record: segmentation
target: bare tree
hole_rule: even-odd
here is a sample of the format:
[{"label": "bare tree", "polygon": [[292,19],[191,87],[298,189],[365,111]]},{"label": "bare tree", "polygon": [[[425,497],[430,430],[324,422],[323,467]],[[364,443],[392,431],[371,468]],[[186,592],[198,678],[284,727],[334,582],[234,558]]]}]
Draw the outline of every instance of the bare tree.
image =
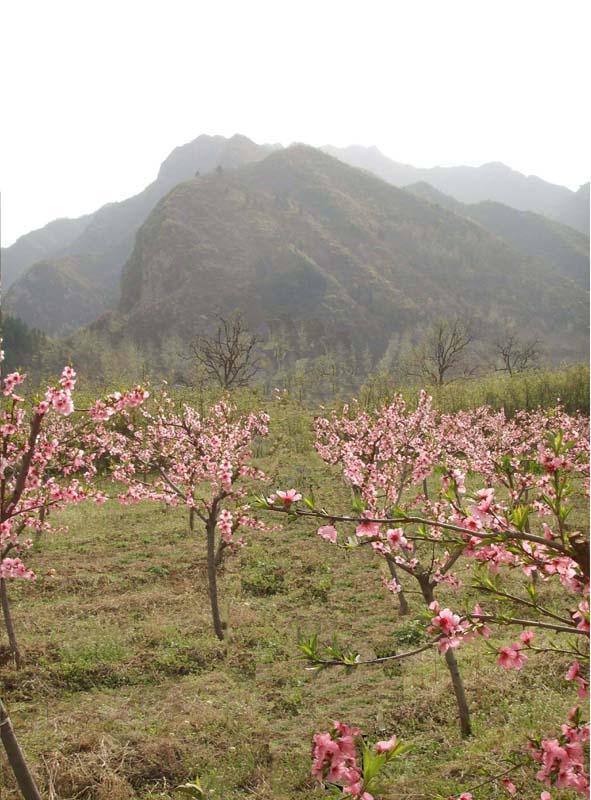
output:
[{"label": "bare tree", "polygon": [[459,317],[438,320],[428,332],[420,344],[413,350],[408,359],[406,372],[409,376],[422,379],[440,386],[453,378],[452,373],[461,371],[462,376],[469,373],[466,363],[469,347],[474,340],[471,324]]},{"label": "bare tree", "polygon": [[208,376],[217,381],[222,388],[228,389],[247,385],[259,369],[259,361],[256,355],[256,346],[260,340],[256,335],[249,332],[240,313],[236,313],[228,318],[218,316],[217,330],[213,336],[197,335],[190,344],[191,357],[204,368]]},{"label": "bare tree", "polygon": [[536,366],[540,355],[539,348],[539,340],[534,340],[526,341],[519,339],[514,333],[508,332],[495,342],[495,351],[501,362],[501,366],[496,368],[496,370],[506,372],[511,376],[517,373],[525,371]]}]

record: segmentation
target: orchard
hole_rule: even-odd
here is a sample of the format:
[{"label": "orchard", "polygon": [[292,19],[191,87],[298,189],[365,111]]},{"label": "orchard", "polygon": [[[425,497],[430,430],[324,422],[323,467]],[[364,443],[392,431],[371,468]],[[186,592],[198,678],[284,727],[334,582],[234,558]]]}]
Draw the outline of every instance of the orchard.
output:
[{"label": "orchard", "polygon": [[[208,410],[196,411],[189,398],[177,398],[172,390],[135,387],[77,403],[75,370],[67,365],[58,380],[38,396],[27,392],[25,376],[17,371],[4,377],[0,422],[1,598],[10,660],[0,715],[2,741],[22,797],[102,797],[93,788],[55,791],[51,771],[43,772],[40,744],[25,753],[15,737],[27,739],[27,730],[10,722],[7,693],[18,691],[27,698],[25,681],[35,681],[34,646],[22,647],[11,601],[14,586],[30,583],[27,596],[34,604],[37,565],[44,561],[41,588],[51,594],[55,570],[48,562],[53,540],[68,548],[67,509],[91,503],[100,515],[116,508],[120,526],[139,508],[155,529],[175,509],[184,521],[166,552],[182,553],[176,585],[183,587],[183,610],[189,620],[204,601],[201,584],[206,585],[209,623],[217,643],[211,657],[231,664],[241,641],[240,661],[232,668],[247,679],[258,641],[240,639],[249,601],[226,620],[222,609],[236,609],[235,580],[259,596],[292,592],[293,566],[306,550],[318,544],[332,564],[368,571],[369,582],[378,568],[385,601],[378,626],[386,635],[396,624],[412,625],[412,641],[394,653],[365,656],[366,644],[358,637],[342,645],[343,630],[329,631],[335,592],[323,592],[323,633],[302,630],[284,659],[302,658],[301,675],[331,674],[338,693],[313,711],[326,723],[317,729],[298,727],[299,744],[311,745],[311,783],[299,795],[268,786],[254,797],[343,796],[361,800],[388,799],[413,752],[412,730],[388,729],[382,736],[366,735],[356,719],[347,718],[348,691],[359,691],[360,673],[399,665],[411,674],[417,659],[441,659],[445,670],[437,673],[452,697],[460,747],[468,748],[477,737],[469,695],[475,678],[462,665],[465,648],[480,648],[512,688],[512,676],[558,666],[560,680],[572,695],[558,727],[545,727],[539,719],[517,752],[502,753],[500,769],[477,774],[440,796],[470,800],[501,795],[546,800],[589,795],[587,760],[589,726],[584,703],[588,691],[589,631],[589,539],[584,517],[589,493],[589,420],[560,407],[517,412],[512,418],[486,407],[441,414],[424,391],[412,408],[399,396],[370,412],[354,402],[308,419],[305,435],[314,435],[314,451],[304,459],[319,458],[318,481],[301,471],[302,484],[277,483],[284,473],[276,461],[295,447],[284,395],[245,411],[232,396],[217,398]],[[168,779],[165,754],[153,770],[154,793],[128,796],[217,796],[200,778]],[[241,574],[241,555],[255,547],[264,548],[256,578]],[[270,566],[274,549],[287,539],[291,526],[298,531],[288,563]],[[109,563],[124,570],[125,549],[117,550],[114,530]],[[237,766],[229,751],[220,759],[218,781]],[[356,632],[370,610],[357,604],[349,622]],[[291,622],[287,607],[272,620],[276,635]],[[286,429],[273,440],[274,417],[280,417]],[[362,705],[369,710],[377,702],[368,689]],[[169,568],[150,573],[172,583]],[[307,682],[302,682],[299,704],[306,707]],[[43,690],[35,686],[34,697],[42,703]],[[196,564],[182,564],[194,551]],[[28,610],[19,604],[19,621]],[[67,645],[68,628],[59,634]]]}]

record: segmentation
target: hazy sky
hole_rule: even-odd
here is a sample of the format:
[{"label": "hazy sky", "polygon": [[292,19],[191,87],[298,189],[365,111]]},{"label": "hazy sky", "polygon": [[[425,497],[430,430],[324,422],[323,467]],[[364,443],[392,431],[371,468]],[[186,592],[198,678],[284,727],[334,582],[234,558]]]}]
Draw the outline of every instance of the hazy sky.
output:
[{"label": "hazy sky", "polygon": [[394,159],[419,166],[471,164],[500,160],[521,171],[574,187],[589,179],[591,130],[589,108],[588,42],[591,5],[587,0],[318,0],[157,0],[6,0],[2,9],[0,172],[2,195],[2,243],[9,244],[18,236],[59,216],[76,216],[141,190],[155,177],[159,165],[172,148],[204,133],[230,135],[240,132],[257,141],[376,145]]}]

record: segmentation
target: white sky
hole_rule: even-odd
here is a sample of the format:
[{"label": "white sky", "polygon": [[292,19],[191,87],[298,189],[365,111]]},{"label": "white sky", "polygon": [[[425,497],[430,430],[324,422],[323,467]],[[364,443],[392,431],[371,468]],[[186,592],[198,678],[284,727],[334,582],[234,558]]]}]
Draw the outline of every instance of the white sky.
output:
[{"label": "white sky", "polygon": [[160,163],[174,147],[203,133],[231,135],[239,131],[256,141],[376,145],[393,159],[421,166],[468,164],[502,161],[523,172],[574,187],[590,179],[590,134],[588,48],[591,3],[585,0],[245,0],[5,0],[1,16],[0,175],[3,244],[9,244],[18,236],[59,216],[77,216],[141,190],[155,177]]}]

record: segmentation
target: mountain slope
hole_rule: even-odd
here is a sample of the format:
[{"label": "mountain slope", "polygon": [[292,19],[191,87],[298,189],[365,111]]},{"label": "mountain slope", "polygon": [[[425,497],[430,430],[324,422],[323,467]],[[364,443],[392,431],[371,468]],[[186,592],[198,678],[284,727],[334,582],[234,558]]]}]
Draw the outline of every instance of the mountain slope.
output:
[{"label": "mountain slope", "polygon": [[23,235],[12,246],[1,249],[2,286],[5,291],[28,266],[63,250],[82,233],[89,221],[91,215],[87,215],[74,219],[57,219],[42,228]]},{"label": "mountain slope", "polygon": [[[113,303],[117,295],[121,268],[131,253],[137,230],[157,202],[179,182],[195,175],[197,171],[204,173],[211,172],[219,166],[228,169],[263,158],[275,148],[268,145],[259,146],[245,137],[237,135],[229,139],[219,136],[200,136],[196,140],[174,150],[161,166],[157,179],[139,194],[120,202],[107,204],[88,217],[66,222],[78,225],[80,229],[76,235],[55,250],[48,246],[33,262],[20,261],[20,274],[6,298],[6,306],[12,314],[51,333],[64,333],[83,323],[91,321]],[[45,308],[47,292],[54,297],[63,286],[66,274],[73,282],[74,289],[70,294],[70,319],[52,306]],[[2,254],[11,264],[15,261],[14,253],[20,240]],[[35,262],[41,258],[43,281],[37,282],[39,271]],[[84,297],[85,285],[91,293],[91,297]],[[71,224],[67,232],[75,230]]]},{"label": "mountain slope", "polygon": [[533,212],[521,211],[499,203],[489,202],[474,204],[463,204],[423,182],[406,186],[405,190],[454,212],[478,222],[492,233],[502,238],[522,254],[534,258],[541,259],[558,274],[573,280],[585,289],[589,290],[589,238],[575,229]]},{"label": "mountain slope", "polygon": [[501,163],[495,162],[476,167],[461,166],[450,167],[419,168],[394,162],[374,147],[353,146],[345,148],[326,146],[323,150],[350,165],[370,171],[393,185],[401,187],[423,181],[428,183],[440,191],[464,203],[476,203],[484,201],[495,201],[517,209],[539,213],[575,228],[589,235],[589,184],[582,186],[577,193],[565,187],[549,183],[535,176],[526,176]]},{"label": "mountain slope", "polygon": [[190,180],[178,186],[161,201],[139,231],[133,252],[123,271],[117,328],[138,342],[159,341],[170,334],[187,338],[208,326],[211,314],[241,309],[255,330],[285,337],[295,356],[369,347],[375,355],[382,352],[393,332],[418,330],[438,315],[460,314],[477,319],[482,335],[495,332],[503,319],[513,319],[522,331],[541,337],[555,358],[583,354],[588,340],[586,295],[572,281],[556,277],[546,264],[524,256],[476,223],[425,201],[313,149],[298,145],[235,171]]}]

